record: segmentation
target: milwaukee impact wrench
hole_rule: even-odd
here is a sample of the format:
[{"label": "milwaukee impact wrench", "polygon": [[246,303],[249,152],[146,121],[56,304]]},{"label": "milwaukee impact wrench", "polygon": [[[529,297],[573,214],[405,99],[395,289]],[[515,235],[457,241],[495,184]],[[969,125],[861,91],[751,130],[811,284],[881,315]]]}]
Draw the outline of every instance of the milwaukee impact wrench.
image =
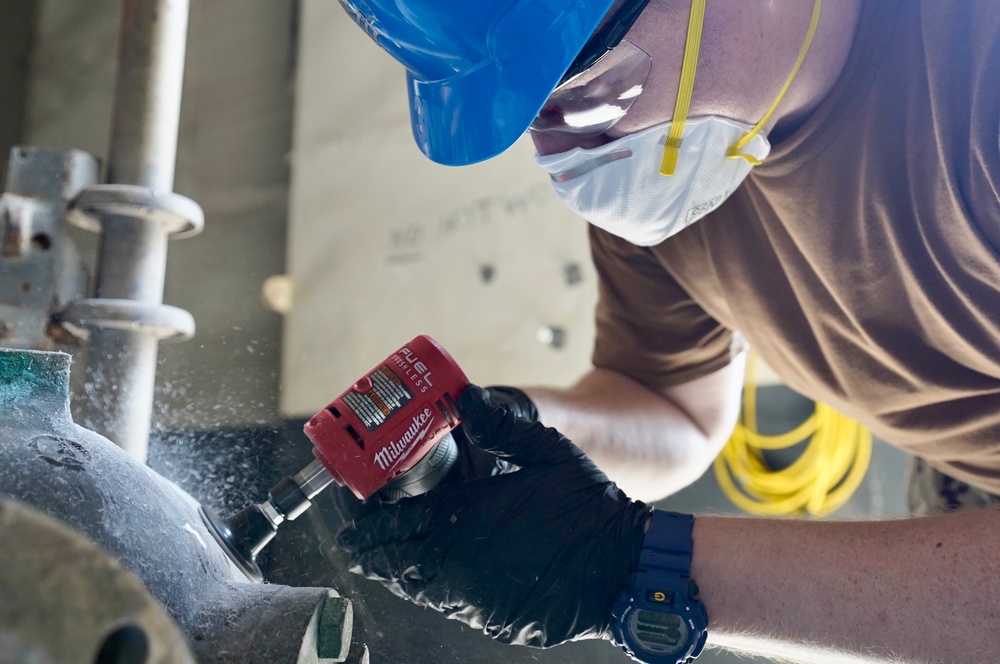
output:
[{"label": "milwaukee impact wrench", "polygon": [[378,492],[380,500],[390,502],[424,493],[441,481],[458,459],[458,449],[451,432],[461,422],[455,405],[459,394],[470,382],[450,355],[430,337],[420,335],[388,357],[308,421],[303,430],[312,443],[315,460],[294,476],[286,477],[269,490],[266,501],[249,506],[224,520],[202,507],[202,518],[229,556],[248,577],[259,582],[264,580],[255,558],[271,540],[283,522],[293,520],[311,506],[311,500],[333,482],[347,488],[364,501]]}]

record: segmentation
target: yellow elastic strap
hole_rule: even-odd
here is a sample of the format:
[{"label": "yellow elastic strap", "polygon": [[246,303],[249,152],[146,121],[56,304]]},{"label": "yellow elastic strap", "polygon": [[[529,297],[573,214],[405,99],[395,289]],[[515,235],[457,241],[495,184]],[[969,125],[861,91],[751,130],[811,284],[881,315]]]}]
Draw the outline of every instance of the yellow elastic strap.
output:
[{"label": "yellow elastic strap", "polygon": [[682,141],[683,132],[689,109],[698,61],[705,12],[706,0],[693,0],[690,14],[680,82],[672,122],[664,150],[660,173],[669,177],[674,174]]},{"label": "yellow elastic strap", "polygon": [[800,68],[803,63],[812,43],[819,21],[821,10],[822,0],[815,0],[811,20],[806,37],[792,71],[775,100],[760,121],[750,131],[743,134],[727,151],[728,158],[733,159],[742,158],[754,165],[758,165],[762,162],[752,155],[742,153],[743,148],[758,134],[768,122],[790,87]]}]

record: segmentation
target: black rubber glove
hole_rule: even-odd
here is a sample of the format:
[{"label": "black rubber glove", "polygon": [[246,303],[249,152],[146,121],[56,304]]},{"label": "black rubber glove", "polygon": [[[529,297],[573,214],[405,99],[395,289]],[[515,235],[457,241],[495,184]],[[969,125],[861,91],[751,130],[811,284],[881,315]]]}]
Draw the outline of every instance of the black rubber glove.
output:
[{"label": "black rubber glove", "polygon": [[511,473],[441,485],[426,494],[361,514],[338,534],[337,543],[351,554],[351,571],[382,582],[395,594],[463,622],[504,643],[546,647],[573,640],[609,637],[610,608],[618,592],[628,584],[639,554],[649,507],[626,496],[572,443],[556,431],[517,417],[491,400],[484,389],[472,385],[460,396],[459,407],[468,436],[480,447],[520,467]]},{"label": "black rubber glove", "polygon": [[[457,460],[442,481],[442,485],[487,477],[513,471],[517,468],[509,462],[485,451],[469,440],[465,430],[460,427],[451,432],[458,451]],[[348,488],[334,486],[330,492],[333,498],[334,505],[343,523],[348,523],[355,519],[378,509],[379,505],[391,502],[388,498],[385,490],[379,492],[365,501],[360,501]]]},{"label": "black rubber glove", "polygon": [[537,407],[528,395],[519,388],[501,385],[492,385],[485,388],[496,404],[504,407],[516,416],[532,421],[539,421]]}]

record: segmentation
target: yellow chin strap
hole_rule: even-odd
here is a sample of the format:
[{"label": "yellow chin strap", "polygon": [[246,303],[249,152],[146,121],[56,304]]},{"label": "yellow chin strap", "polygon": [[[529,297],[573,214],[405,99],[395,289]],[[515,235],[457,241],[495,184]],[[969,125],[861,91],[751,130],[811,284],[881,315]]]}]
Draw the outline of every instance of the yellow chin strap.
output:
[{"label": "yellow chin strap", "polygon": [[[680,82],[671,125],[666,142],[660,173],[668,177],[674,174],[683,137],[684,126],[688,115],[700,49],[705,10],[707,0],[692,0]],[[768,122],[790,87],[802,64],[811,46],[818,24],[821,12],[822,0],[814,0],[814,6],[807,34],[793,69],[776,98],[759,122],[749,131],[744,133],[727,151],[727,156],[731,159],[742,158],[754,165],[758,165],[762,162],[752,155],[742,153],[743,148],[758,134]]]}]

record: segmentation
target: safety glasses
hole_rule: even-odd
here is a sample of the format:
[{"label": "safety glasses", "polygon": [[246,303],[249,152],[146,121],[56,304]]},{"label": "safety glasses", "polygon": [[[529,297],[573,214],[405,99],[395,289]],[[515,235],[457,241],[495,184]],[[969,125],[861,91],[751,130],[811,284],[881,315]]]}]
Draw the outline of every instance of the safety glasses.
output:
[{"label": "safety glasses", "polygon": [[543,107],[530,127],[531,131],[547,133],[566,133],[578,135],[599,134],[611,127],[626,113],[641,92],[647,80],[652,61],[649,55],[624,38],[648,4],[649,0],[627,0],[614,15],[587,42]]},{"label": "safety glasses", "polygon": [[607,53],[619,45],[647,5],[650,0],[627,0],[611,18],[597,31],[588,40],[561,79],[557,89],[570,80],[596,63]]}]

